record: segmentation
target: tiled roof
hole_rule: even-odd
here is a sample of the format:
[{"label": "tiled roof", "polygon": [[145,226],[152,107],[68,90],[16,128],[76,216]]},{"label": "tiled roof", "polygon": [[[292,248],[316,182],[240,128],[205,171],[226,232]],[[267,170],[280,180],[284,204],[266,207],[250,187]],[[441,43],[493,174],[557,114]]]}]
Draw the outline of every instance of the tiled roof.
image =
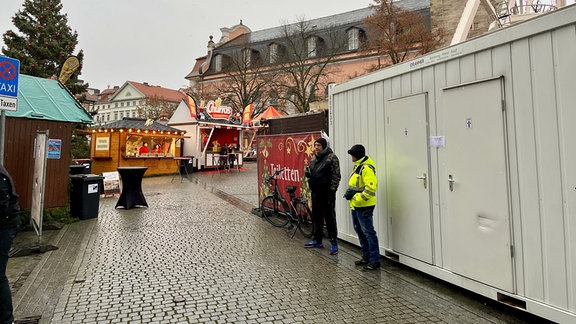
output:
[{"label": "tiled roof", "polygon": [[109,88],[104,90],[99,94],[97,102],[100,103],[104,103],[109,102],[109,98],[115,94],[119,89],[119,87],[115,87],[113,88]]},{"label": "tiled roof", "polygon": [[[307,21],[310,26],[316,25],[315,29],[319,30],[328,29],[336,26],[340,26],[356,22],[361,22],[366,17],[374,12],[371,8],[360,9],[331,16],[314,19]],[[249,42],[254,43],[281,38],[283,38],[284,25],[263,30],[255,31],[249,34]],[[296,25],[294,24],[290,24],[287,26]]]},{"label": "tiled roof", "polygon": [[146,84],[136,82],[132,81],[127,81],[146,97],[148,98],[157,97],[171,102],[175,102],[179,103],[186,96],[177,90],[168,89],[158,86],[154,86]]},{"label": "tiled roof", "polygon": [[116,121],[106,124],[93,127],[93,129],[127,129],[157,131],[161,131],[168,132],[166,131],[175,132],[182,132],[182,130],[165,125],[159,122],[155,121],[150,125],[146,126],[147,119],[135,118],[130,118],[126,117],[121,120]]},{"label": "tiled roof", "polygon": [[[307,20],[307,24],[311,26],[316,26],[315,29],[320,30],[325,30],[340,26],[345,26],[349,24],[362,23],[363,20],[374,12],[371,7],[364,8],[325,17]],[[236,38],[237,41],[245,42],[247,40],[242,37],[249,37],[247,42],[256,43],[281,38],[283,38],[284,25],[271,28],[252,32]],[[414,11],[430,8],[430,2],[425,0],[401,0],[393,2],[395,3],[393,4],[407,11]],[[234,40],[231,40],[228,44],[233,46]],[[297,25],[298,23],[290,24],[287,26]]]},{"label": "tiled roof", "polygon": [[98,101],[98,96],[99,95],[95,94],[86,93],[85,96],[85,98],[87,101],[96,102]]},{"label": "tiled roof", "polygon": [[101,91],[100,95],[111,95],[115,93],[120,88],[116,88],[116,87],[114,88],[109,88],[102,91]]},{"label": "tiled roof", "polygon": [[203,56],[196,59],[196,62],[192,70],[185,78],[187,79],[191,77],[199,75],[199,71],[200,67],[206,60],[207,56]]}]

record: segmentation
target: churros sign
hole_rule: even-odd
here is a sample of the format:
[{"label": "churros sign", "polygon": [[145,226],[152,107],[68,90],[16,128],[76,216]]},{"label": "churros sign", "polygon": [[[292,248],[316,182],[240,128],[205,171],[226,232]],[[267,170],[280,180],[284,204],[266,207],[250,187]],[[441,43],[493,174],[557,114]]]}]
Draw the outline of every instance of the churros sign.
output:
[{"label": "churros sign", "polygon": [[206,112],[211,118],[216,119],[223,119],[228,120],[231,116],[233,112],[232,108],[227,106],[215,105],[217,104],[213,101],[209,101],[207,105],[205,110]]}]

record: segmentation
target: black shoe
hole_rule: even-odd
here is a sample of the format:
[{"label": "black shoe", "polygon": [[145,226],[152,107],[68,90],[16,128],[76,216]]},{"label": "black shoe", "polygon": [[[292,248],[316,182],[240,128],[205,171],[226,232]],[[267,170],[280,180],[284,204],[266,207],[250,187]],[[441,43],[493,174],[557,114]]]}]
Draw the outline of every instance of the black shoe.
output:
[{"label": "black shoe", "polygon": [[26,317],[22,319],[16,319],[12,322],[15,324],[36,324],[40,323],[41,316],[37,315],[33,316]]},{"label": "black shoe", "polygon": [[357,266],[364,266],[369,264],[369,261],[363,257],[359,260],[358,260],[353,263]]},{"label": "black shoe", "polygon": [[380,262],[371,262],[369,263],[363,267],[363,270],[369,271],[379,269],[381,265]]}]

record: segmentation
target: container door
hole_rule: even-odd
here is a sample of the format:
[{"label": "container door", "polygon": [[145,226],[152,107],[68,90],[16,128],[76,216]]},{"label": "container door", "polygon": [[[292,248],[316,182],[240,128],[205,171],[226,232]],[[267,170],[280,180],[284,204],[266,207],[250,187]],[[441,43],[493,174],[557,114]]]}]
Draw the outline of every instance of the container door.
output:
[{"label": "container door", "polygon": [[391,229],[392,247],[394,251],[432,264],[432,236],[431,219],[429,165],[427,107],[427,94],[422,94],[414,96],[393,100],[388,103],[386,117],[386,172],[388,196],[387,204],[391,222]]},{"label": "container door", "polygon": [[506,153],[502,85],[499,79],[443,90],[441,107],[444,125],[445,141],[445,148],[439,183],[445,204],[442,210],[442,234],[444,267],[456,273],[495,287],[512,292],[513,288],[513,272],[510,242],[511,238],[509,219],[509,193],[507,175]]}]

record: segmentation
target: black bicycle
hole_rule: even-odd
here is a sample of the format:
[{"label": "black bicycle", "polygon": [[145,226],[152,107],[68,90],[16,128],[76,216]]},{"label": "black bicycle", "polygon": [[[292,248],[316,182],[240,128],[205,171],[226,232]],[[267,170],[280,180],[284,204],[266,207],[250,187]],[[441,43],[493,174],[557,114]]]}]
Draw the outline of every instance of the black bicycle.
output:
[{"label": "black bicycle", "polygon": [[286,169],[278,169],[270,176],[265,179],[266,183],[270,185],[273,191],[271,195],[269,195],[262,200],[261,207],[262,215],[274,226],[279,227],[283,227],[290,223],[296,226],[292,238],[298,229],[307,239],[313,235],[314,226],[312,220],[312,214],[308,205],[307,199],[302,197],[296,197],[295,193],[297,186],[286,186],[286,191],[289,195],[291,201],[287,201],[280,192],[277,182],[277,176]]}]

